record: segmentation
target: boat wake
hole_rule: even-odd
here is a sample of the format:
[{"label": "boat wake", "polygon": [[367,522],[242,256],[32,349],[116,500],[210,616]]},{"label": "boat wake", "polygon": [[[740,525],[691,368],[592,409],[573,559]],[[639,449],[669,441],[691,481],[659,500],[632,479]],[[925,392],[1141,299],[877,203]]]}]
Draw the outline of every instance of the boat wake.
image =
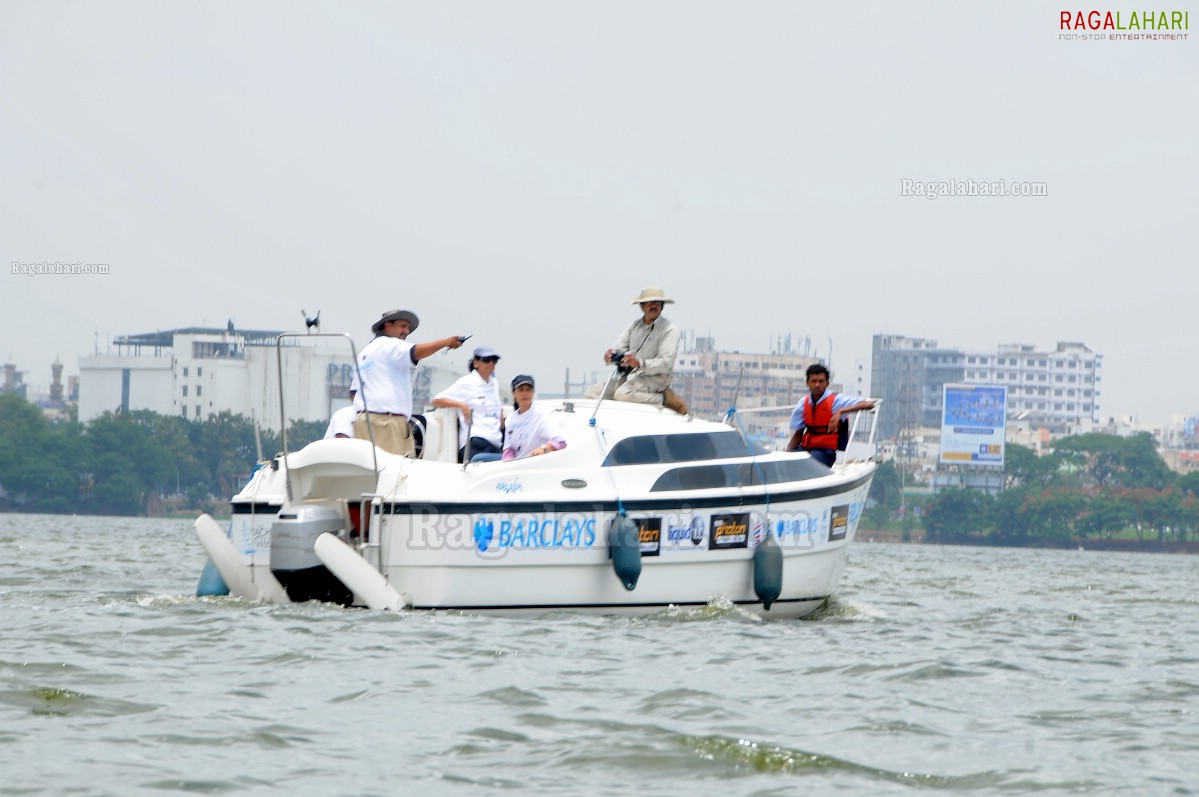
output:
[{"label": "boat wake", "polygon": [[818,609],[801,620],[808,622],[835,622],[876,621],[885,619],[887,615],[882,610],[867,604],[839,598],[832,596]]},{"label": "boat wake", "polygon": [[706,606],[671,606],[646,619],[670,622],[701,622],[726,619],[734,619],[757,623],[762,622],[762,618],[755,613],[737,606],[727,595],[712,599]]}]

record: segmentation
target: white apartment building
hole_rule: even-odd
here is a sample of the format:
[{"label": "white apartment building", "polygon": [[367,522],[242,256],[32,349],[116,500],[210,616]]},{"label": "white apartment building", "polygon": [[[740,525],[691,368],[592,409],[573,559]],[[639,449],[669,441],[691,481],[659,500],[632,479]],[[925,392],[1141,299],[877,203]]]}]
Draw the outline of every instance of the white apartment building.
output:
[{"label": "white apartment building", "polygon": [[[84,423],[108,411],[146,410],[200,421],[225,411],[256,419],[265,428],[278,430],[281,419],[279,361],[275,342],[281,332],[266,330],[239,330],[228,328],[188,328],[126,336],[113,340],[116,351],[79,358],[79,420]],[[346,404],[355,368],[349,344],[341,338],[300,335],[286,337],[280,350],[287,421],[326,421],[334,410]],[[418,368],[414,394],[414,406],[421,408],[434,393],[448,385],[459,375],[446,369]]]},{"label": "white apartment building", "polygon": [[942,347],[934,340],[881,334],[874,336],[871,382],[873,393],[886,401],[882,411],[881,432],[884,439],[896,436],[900,429],[939,426],[942,412],[942,391],[944,384],[1001,385],[1007,388],[1007,416],[1014,420],[1027,420],[1031,428],[1045,428],[1054,434],[1065,434],[1070,429],[1098,421],[1103,356],[1078,342],[1060,342],[1052,349],[1039,349],[1029,344],[1001,344],[991,353]]},{"label": "white apartment building", "polygon": [[1098,418],[1102,357],[1080,342],[1059,342],[1053,350],[1039,350],[1028,344],[1001,344],[995,353],[963,353],[964,382],[968,384],[1002,385],[1007,387],[1007,412],[1010,417],[1034,419],[1040,425],[1055,429],[1061,429],[1084,422],[1095,422]]}]

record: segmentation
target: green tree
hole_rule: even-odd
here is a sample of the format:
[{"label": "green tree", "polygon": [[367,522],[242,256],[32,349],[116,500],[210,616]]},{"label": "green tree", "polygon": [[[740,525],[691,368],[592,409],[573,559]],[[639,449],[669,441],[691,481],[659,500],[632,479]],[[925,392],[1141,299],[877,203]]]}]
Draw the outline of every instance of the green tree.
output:
[{"label": "green tree", "polygon": [[0,483],[11,496],[28,500],[30,495],[40,492],[41,478],[37,465],[42,458],[40,451],[47,433],[47,423],[38,408],[14,393],[0,394]]},{"label": "green tree", "polygon": [[1118,493],[1106,490],[1087,497],[1084,507],[1075,523],[1075,529],[1080,539],[1084,539],[1089,535],[1110,538],[1115,534],[1133,524],[1136,514],[1135,510],[1126,497]]},{"label": "green tree", "polygon": [[1180,527],[1187,525],[1189,519],[1186,515],[1183,504],[1183,495],[1180,490],[1174,488],[1166,490],[1141,489],[1136,491],[1140,510],[1139,518],[1145,526],[1156,533],[1158,542],[1164,542],[1166,533],[1177,534]]},{"label": "green tree", "polygon": [[[243,485],[257,461],[257,450],[253,425],[246,418],[226,411],[210,417],[192,428],[197,460],[203,465],[209,475],[208,492],[211,496],[224,497],[231,496]],[[263,440],[264,456],[271,456],[276,449],[272,435],[266,435]]]},{"label": "green tree", "polygon": [[[226,412],[201,422],[144,411],[104,414],[85,426],[73,421],[49,422],[36,406],[14,394],[0,395],[0,481],[6,505],[29,510],[60,512],[85,511],[106,514],[144,514],[148,496],[185,493],[193,503],[214,497],[225,500],[243,485],[258,459],[254,427],[246,418]],[[294,451],[323,436],[326,422],[294,422],[289,428],[289,445]],[[280,450],[279,436],[268,430],[261,435],[266,457]]]},{"label": "green tree", "polygon": [[1194,536],[1199,526],[1199,497],[1190,493],[1184,493],[1181,500],[1181,519],[1178,536],[1179,540],[1185,542],[1189,536]]},{"label": "green tree", "polygon": [[1064,438],[1054,445],[1054,451],[1073,454],[1081,459],[1082,466],[1094,484],[1102,488],[1114,486],[1162,488],[1176,480],[1157,452],[1154,438],[1147,433],[1139,433],[1130,437],[1121,437],[1098,433],[1087,433]]},{"label": "green tree", "polygon": [[869,498],[873,499],[878,505],[888,510],[896,509],[901,504],[901,492],[902,488],[899,473],[893,462],[883,462],[875,471],[869,494]]},{"label": "green tree", "polygon": [[985,493],[975,490],[954,489],[941,492],[924,510],[924,524],[929,540],[935,542],[963,540],[988,528],[990,524],[990,512],[993,501]]},{"label": "green tree", "polygon": [[82,447],[79,437],[79,425],[68,421],[54,423],[47,421],[35,405],[14,394],[2,394],[0,398],[0,483],[14,504],[33,511],[73,511],[78,498],[80,481],[78,464]]},{"label": "green tree", "polygon": [[298,450],[310,443],[323,438],[328,425],[327,421],[307,421],[293,420],[288,428],[288,448],[293,451]]},{"label": "green tree", "polygon": [[188,493],[198,485],[207,485],[211,480],[211,474],[199,460],[193,438],[196,434],[193,427],[202,422],[188,420],[179,416],[157,415],[150,422],[150,426],[156,439],[169,451],[174,461],[175,475],[174,489],[167,490],[172,494]]},{"label": "green tree", "polygon": [[1065,542],[1071,539],[1075,533],[1074,524],[1085,505],[1085,495],[1079,490],[1060,488],[1050,488],[1029,496],[1030,500],[1025,505],[1026,527],[1030,536],[1036,537],[1052,542]]},{"label": "green tree", "polygon": [[77,511],[81,497],[86,446],[83,436],[83,428],[78,422],[62,421],[48,424],[48,434],[41,450],[41,459],[45,464],[42,473],[42,489],[35,508],[39,511],[61,513]]},{"label": "green tree", "polygon": [[1194,496],[1199,496],[1199,471],[1194,471],[1178,478],[1178,487],[1185,493]]},{"label": "green tree", "polygon": [[174,488],[176,473],[172,453],[154,436],[153,427],[156,414],[144,411],[115,414],[109,412],[91,421],[85,430],[86,453],[84,458],[89,476],[86,495],[90,510],[100,514],[140,514],[144,512],[146,498],[150,493],[159,494]]},{"label": "green tree", "polygon": [[992,509],[992,520],[996,538],[1012,544],[1019,544],[1027,540],[1029,536],[1028,520],[1026,516],[1030,495],[1035,494],[1033,488],[1025,487],[1017,487],[1003,491],[997,498]]},{"label": "green tree", "polygon": [[1005,446],[1004,460],[1005,486],[1010,487],[1021,485],[1043,487],[1057,479],[1062,462],[1061,457],[1051,453],[1045,456],[1039,456],[1031,449],[1012,442]]}]

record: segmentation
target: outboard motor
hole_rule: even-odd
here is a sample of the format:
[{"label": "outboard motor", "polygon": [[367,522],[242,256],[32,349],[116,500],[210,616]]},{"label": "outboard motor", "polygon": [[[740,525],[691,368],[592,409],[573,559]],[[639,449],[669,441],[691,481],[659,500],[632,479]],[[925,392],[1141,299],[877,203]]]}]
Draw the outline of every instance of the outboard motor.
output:
[{"label": "outboard motor", "polygon": [[327,569],[314,552],[315,540],[324,532],[339,534],[345,531],[345,520],[341,511],[334,506],[312,504],[280,511],[272,525],[271,532],[270,567],[272,572],[294,603],[315,600],[350,606],[353,601],[353,593]]}]

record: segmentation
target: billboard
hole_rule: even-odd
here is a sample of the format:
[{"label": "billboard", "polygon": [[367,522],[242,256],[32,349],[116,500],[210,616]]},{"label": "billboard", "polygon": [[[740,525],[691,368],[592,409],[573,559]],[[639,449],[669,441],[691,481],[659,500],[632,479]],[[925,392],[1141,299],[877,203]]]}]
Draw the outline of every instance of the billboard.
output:
[{"label": "billboard", "polygon": [[940,463],[1003,466],[1006,408],[1006,386],[954,385],[945,384],[943,388],[943,408],[940,451]]}]

